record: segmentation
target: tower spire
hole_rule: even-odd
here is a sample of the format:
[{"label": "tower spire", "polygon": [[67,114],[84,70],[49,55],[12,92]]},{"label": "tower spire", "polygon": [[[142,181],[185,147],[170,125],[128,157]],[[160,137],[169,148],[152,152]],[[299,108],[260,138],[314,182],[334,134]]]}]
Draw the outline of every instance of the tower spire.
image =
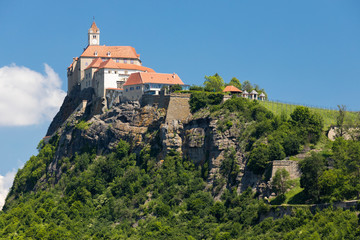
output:
[{"label": "tower spire", "polygon": [[94,45],[99,45],[100,43],[100,31],[95,22],[95,17],[93,17],[93,21],[91,26],[88,32],[88,44],[89,46]]}]

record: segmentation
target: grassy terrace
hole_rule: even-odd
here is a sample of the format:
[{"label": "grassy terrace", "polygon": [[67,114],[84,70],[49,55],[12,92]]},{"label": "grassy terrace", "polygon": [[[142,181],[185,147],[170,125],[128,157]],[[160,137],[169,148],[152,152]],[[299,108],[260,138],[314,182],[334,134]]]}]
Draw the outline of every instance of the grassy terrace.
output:
[{"label": "grassy terrace", "polygon": [[[277,102],[269,101],[259,101],[262,105],[272,112],[277,115],[284,113],[288,116],[293,112],[296,107],[301,105],[290,104]],[[323,108],[309,107],[311,110],[316,112],[322,116],[324,120],[324,129],[328,129],[329,126],[337,124],[336,123],[336,119],[338,115],[338,111],[337,110],[325,109]],[[345,122],[349,124],[353,123],[354,121],[359,119],[359,112],[354,112],[348,111],[346,115],[346,119]]]}]

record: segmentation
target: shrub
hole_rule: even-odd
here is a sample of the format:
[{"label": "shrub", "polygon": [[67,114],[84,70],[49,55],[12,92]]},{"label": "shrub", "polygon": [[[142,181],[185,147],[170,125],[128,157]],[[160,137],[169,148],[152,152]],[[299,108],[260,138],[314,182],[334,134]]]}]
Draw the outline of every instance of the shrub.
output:
[{"label": "shrub", "polygon": [[262,174],[264,171],[268,163],[269,159],[269,154],[268,147],[264,144],[259,144],[258,146],[254,147],[250,154],[249,160],[247,165],[254,173],[258,174]]},{"label": "shrub", "polygon": [[91,124],[91,123],[86,122],[83,120],[82,120],[76,124],[75,127],[80,130],[87,130]]},{"label": "shrub", "polygon": [[189,103],[191,112],[193,113],[199,110],[200,109],[210,105],[216,105],[221,103],[223,99],[223,94],[221,93],[217,93],[199,92],[193,92],[190,97]]}]

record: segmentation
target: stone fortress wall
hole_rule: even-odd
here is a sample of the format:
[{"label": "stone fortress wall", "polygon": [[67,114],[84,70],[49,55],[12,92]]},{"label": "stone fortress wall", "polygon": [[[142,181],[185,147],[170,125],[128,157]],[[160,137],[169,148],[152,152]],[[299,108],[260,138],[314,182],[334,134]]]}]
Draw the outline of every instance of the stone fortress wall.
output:
[{"label": "stone fortress wall", "polygon": [[285,169],[290,175],[290,179],[292,179],[299,178],[301,175],[300,169],[297,161],[285,160],[274,160],[272,164],[272,171],[271,180],[275,175],[276,171],[280,169]]},{"label": "stone fortress wall", "polygon": [[165,108],[167,111],[166,118],[166,122],[171,122],[169,121],[176,120],[185,121],[190,114],[190,105],[189,107],[190,93],[172,93],[168,95],[160,94],[162,95],[143,95],[140,101],[140,104],[142,107],[147,105],[156,106],[159,108]]}]

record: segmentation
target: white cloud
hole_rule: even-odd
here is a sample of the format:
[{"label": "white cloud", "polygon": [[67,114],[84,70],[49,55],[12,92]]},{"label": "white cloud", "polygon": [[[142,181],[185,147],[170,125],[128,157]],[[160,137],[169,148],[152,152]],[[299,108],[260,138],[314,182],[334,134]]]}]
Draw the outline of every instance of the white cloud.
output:
[{"label": "white cloud", "polygon": [[51,120],[59,109],[66,94],[61,88],[61,80],[56,72],[49,66],[45,63],[45,74],[42,74],[25,67],[13,65],[0,67],[0,126],[21,126],[37,124],[45,120]]},{"label": "white cloud", "polygon": [[14,178],[16,174],[16,171],[10,171],[12,172],[8,172],[5,176],[0,175],[0,210],[1,210],[5,202],[5,200],[11,186],[12,186]]}]

